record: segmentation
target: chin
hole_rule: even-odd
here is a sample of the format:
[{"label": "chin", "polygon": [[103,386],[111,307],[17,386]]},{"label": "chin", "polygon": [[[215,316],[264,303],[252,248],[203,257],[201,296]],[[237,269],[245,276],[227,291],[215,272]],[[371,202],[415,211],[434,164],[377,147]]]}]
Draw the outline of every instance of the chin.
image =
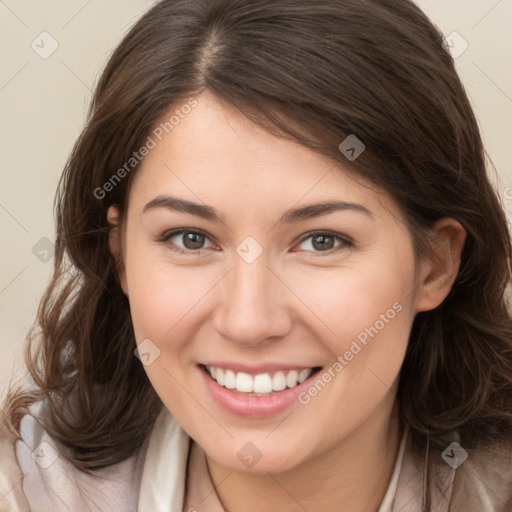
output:
[{"label": "chin", "polygon": [[260,475],[270,473],[279,473],[288,471],[300,465],[307,460],[308,456],[304,451],[304,447],[296,446],[292,445],[287,447],[283,447],[282,443],[272,443],[266,442],[250,441],[250,435],[240,440],[236,439],[232,444],[226,445],[218,444],[210,448],[207,444],[202,449],[207,453],[208,457],[212,459],[219,465],[231,471],[248,474]]}]

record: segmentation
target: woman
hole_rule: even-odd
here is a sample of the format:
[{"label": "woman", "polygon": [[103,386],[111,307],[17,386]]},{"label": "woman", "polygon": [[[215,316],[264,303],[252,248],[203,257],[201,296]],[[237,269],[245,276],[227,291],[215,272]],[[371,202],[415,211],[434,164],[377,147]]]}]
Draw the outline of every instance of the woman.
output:
[{"label": "woman", "polygon": [[35,389],[11,391],[6,406],[2,442],[3,507],[8,510],[287,511],[503,511],[512,509],[512,325],[504,295],[509,278],[510,241],[505,217],[486,174],[483,148],[475,118],[440,34],[413,3],[402,0],[163,1],[153,7],[129,32],[111,58],[98,85],[87,124],[68,161],[57,195],[58,232],[54,277],[43,299],[26,358]]}]

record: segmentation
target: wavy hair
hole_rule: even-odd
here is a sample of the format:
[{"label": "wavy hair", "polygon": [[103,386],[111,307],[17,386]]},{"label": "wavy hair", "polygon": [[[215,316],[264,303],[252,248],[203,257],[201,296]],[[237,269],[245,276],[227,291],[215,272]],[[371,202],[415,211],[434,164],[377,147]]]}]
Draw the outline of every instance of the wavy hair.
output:
[{"label": "wavy hair", "polygon": [[5,410],[15,431],[30,402],[44,397],[49,405],[45,426],[53,438],[67,448],[67,455],[78,468],[87,471],[124,460],[141,446],[163,405],[133,352],[136,347],[127,298],[121,289],[108,242],[107,208],[115,203],[123,214],[137,164],[124,179],[105,185],[145,142],[150,132],[171,106],[179,107],[203,91],[210,90],[276,136],[287,137],[348,166],[337,146],[350,134],[356,134],[367,149],[349,168],[390,194],[404,211],[417,258],[429,252],[428,228],[444,216],[458,220],[467,232],[459,272],[448,296],[436,309],[416,314],[400,376],[398,394],[401,420],[409,425],[415,448],[421,450],[447,432],[458,430],[465,447],[499,441],[512,430],[512,324],[505,293],[510,276],[511,243],[502,206],[486,172],[486,156],[475,117],[450,55],[444,50],[442,35],[414,3],[404,0],[165,0],[152,7],[129,31],[111,57],[97,85],[86,125],[71,153],[60,182],[55,201],[57,235],[53,277],[41,301],[37,320],[27,342],[26,363],[34,382],[33,390],[11,390]]}]

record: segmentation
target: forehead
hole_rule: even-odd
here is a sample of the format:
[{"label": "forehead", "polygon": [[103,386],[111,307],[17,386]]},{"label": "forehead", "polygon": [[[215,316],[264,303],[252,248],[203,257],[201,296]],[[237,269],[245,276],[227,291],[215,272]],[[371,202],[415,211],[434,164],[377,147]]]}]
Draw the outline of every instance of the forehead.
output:
[{"label": "forehead", "polygon": [[161,194],[177,195],[193,201],[217,205],[219,210],[229,207],[257,211],[267,208],[273,209],[280,205],[306,204],[317,201],[335,200],[369,203],[375,208],[397,211],[396,206],[387,194],[354,173],[346,166],[291,140],[277,137],[251,121],[233,106],[206,92],[196,97],[197,105],[186,114],[179,117],[175,116],[173,125],[165,124],[179,108],[179,104],[169,108],[156,125],[152,133],[158,128],[159,137],[152,136],[156,143],[144,159],[132,183],[130,201],[138,204],[138,208]]}]

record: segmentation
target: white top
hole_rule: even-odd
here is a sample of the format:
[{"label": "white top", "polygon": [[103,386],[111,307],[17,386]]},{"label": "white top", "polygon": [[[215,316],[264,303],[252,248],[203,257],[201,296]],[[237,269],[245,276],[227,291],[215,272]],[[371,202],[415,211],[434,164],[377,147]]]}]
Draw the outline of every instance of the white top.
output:
[{"label": "white top", "polygon": [[[165,407],[159,415],[149,438],[137,454],[120,463],[97,471],[95,476],[86,475],[58,454],[57,445],[35,419],[40,414],[41,401],[30,407],[31,414],[23,417],[20,429],[23,440],[16,442],[16,457],[24,475],[23,490],[33,512],[88,512],[92,511],[113,512],[186,512],[188,503],[198,503],[198,499],[203,500],[206,495],[210,495],[208,507],[200,510],[223,510],[215,493],[210,493],[213,487],[204,458],[195,458],[196,467],[202,468],[203,484],[192,486],[192,493],[184,504],[187,467],[191,440]],[[421,462],[408,448],[408,429],[401,440],[392,476],[378,512],[421,512],[423,480]],[[433,510],[437,512],[447,512],[455,471],[447,465],[440,470],[443,488],[433,491]]]}]

